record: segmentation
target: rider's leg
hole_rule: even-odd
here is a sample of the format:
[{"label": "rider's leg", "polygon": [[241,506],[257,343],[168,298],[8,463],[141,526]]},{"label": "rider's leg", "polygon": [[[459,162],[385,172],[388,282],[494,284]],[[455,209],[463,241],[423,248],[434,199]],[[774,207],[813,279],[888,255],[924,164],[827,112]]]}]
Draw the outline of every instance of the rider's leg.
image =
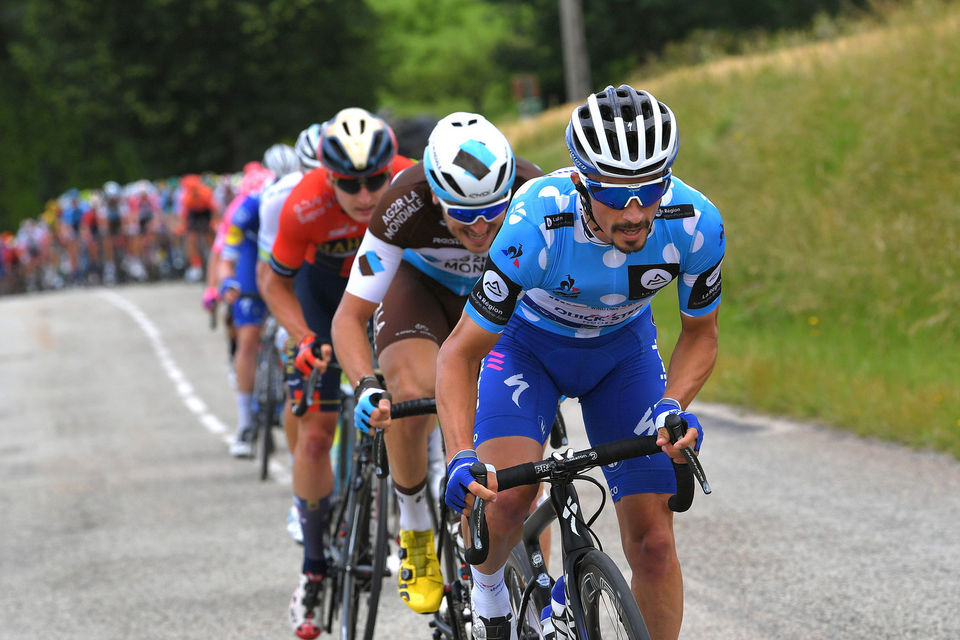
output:
[{"label": "rider's leg", "polygon": [[616,506],[624,552],[632,571],[631,588],[640,608],[652,638],[662,639],[677,638],[679,634],[683,615],[683,590],[681,570],[676,551],[673,527],[673,516],[667,505],[667,496],[663,494],[637,494],[622,498]]},{"label": "rider's leg", "polygon": [[[523,523],[539,490],[539,485],[518,487],[498,493],[496,502],[486,504],[486,516],[489,533],[488,557],[484,563],[472,567],[474,583],[471,593],[472,602],[476,616],[483,618],[485,625],[511,615],[510,602],[503,575],[503,569],[511,550],[521,539]],[[476,447],[479,459],[498,468],[503,468],[541,459],[543,444],[532,438],[521,436],[508,436],[489,439]]]},{"label": "rider's leg", "polygon": [[[235,328],[237,349],[234,355],[234,365],[236,377],[236,392],[238,419],[236,441],[251,442],[253,424],[252,407],[251,403],[256,369],[256,362],[259,345],[260,329],[260,324],[246,324]],[[246,456],[252,452],[245,452]]]},{"label": "rider's leg", "polygon": [[299,431],[294,455],[293,474],[293,487],[300,513],[304,536],[304,572],[323,574],[325,570],[324,550],[325,546],[324,534],[326,529],[330,497],[334,483],[329,452],[332,445],[337,422],[337,412],[322,412],[309,412],[299,420]]},{"label": "rider's leg", "polygon": [[[432,414],[394,421],[384,437],[390,462],[392,477],[400,495],[401,529],[425,530],[431,528],[429,505],[422,499],[418,502],[403,499],[423,492],[427,474],[427,440],[436,423],[436,416]],[[420,338],[413,338],[392,343],[380,354],[379,361],[394,402],[434,396],[436,363],[439,347],[434,341]]]}]

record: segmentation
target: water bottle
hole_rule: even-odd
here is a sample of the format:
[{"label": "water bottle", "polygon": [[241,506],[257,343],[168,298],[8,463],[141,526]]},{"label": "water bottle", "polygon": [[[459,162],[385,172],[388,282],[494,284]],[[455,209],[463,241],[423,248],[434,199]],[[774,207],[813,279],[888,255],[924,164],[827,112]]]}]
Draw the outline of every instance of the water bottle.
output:
[{"label": "water bottle", "polygon": [[552,618],[552,604],[548,604],[543,609],[540,616],[541,628],[541,637],[545,640],[555,640],[556,636]]},{"label": "water bottle", "polygon": [[555,582],[551,592],[551,618],[554,637],[557,640],[566,640],[572,637],[571,629],[567,617],[567,613],[565,589],[564,577],[562,576]]}]

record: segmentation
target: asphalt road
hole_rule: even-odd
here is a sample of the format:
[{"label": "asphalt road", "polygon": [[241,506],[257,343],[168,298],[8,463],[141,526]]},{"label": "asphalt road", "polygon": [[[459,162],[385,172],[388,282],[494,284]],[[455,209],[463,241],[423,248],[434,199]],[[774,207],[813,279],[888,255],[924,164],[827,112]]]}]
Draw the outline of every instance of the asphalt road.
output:
[{"label": "asphalt road", "polygon": [[[251,463],[230,458],[225,447],[235,419],[222,332],[210,332],[197,285],[170,284],[105,290],[96,289],[0,299],[0,640],[168,638],[292,638],[285,611],[296,580],[301,551],[286,535],[283,518],[290,504],[289,463],[280,459],[272,480],[261,484]],[[715,493],[697,497],[692,510],[676,519],[686,590],[683,639],[960,638],[960,463],[940,455],[914,451],[810,426],[741,415],[723,407],[699,405],[706,433],[702,459]],[[382,606],[378,638],[429,638],[426,618],[411,613],[387,590]],[[612,556],[621,563],[615,525],[606,513],[597,529]],[[580,433],[576,403],[564,406],[573,435]]]}]

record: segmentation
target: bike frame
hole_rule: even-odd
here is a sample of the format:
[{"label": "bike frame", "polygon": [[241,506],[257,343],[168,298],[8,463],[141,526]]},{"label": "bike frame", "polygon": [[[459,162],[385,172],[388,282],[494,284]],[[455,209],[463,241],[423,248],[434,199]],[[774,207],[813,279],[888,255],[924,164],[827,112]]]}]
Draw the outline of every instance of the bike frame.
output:
[{"label": "bike frame", "polygon": [[585,628],[582,604],[578,581],[570,578],[576,575],[576,568],[581,558],[589,551],[597,548],[594,542],[594,536],[583,517],[578,493],[572,482],[581,475],[558,470],[551,478],[550,499],[538,507],[524,522],[522,540],[530,564],[534,571],[534,579],[525,593],[518,617],[518,624],[525,618],[527,605],[532,600],[538,612],[551,602],[551,590],[553,581],[547,572],[542,550],[539,541],[541,534],[556,520],[561,520],[560,533],[563,568],[563,575],[569,577],[565,582],[568,599],[568,611],[575,613],[573,622],[578,631]]}]

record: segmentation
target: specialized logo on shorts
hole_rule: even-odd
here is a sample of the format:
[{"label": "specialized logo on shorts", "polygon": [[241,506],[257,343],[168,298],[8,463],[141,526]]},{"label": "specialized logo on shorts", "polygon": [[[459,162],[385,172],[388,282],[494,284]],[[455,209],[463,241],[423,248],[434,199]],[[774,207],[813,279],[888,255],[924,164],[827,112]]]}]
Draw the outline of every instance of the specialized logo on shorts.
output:
[{"label": "specialized logo on shorts", "polygon": [[575,280],[570,274],[567,274],[566,279],[561,282],[559,286],[552,291],[555,295],[566,298],[575,298],[579,296],[581,292],[574,284]]},{"label": "specialized logo on shorts", "polygon": [[505,300],[508,294],[508,288],[506,283],[500,275],[496,272],[488,269],[484,274],[483,279],[483,288],[484,292],[489,299],[494,302],[501,302]]},{"label": "specialized logo on shorts", "polygon": [[501,250],[503,254],[511,260],[515,267],[519,267],[519,263],[518,258],[523,255],[522,244],[516,246],[511,246],[504,250]]},{"label": "specialized logo on shorts", "polygon": [[516,387],[516,389],[512,395],[512,400],[519,409],[520,406],[519,399],[522,392],[529,388],[529,383],[523,380],[523,374],[516,374],[504,380],[504,384],[510,387]]},{"label": "specialized logo on shorts", "polygon": [[362,275],[367,276],[371,276],[384,270],[384,268],[379,257],[374,251],[369,251],[359,257],[358,262],[358,267]]}]

